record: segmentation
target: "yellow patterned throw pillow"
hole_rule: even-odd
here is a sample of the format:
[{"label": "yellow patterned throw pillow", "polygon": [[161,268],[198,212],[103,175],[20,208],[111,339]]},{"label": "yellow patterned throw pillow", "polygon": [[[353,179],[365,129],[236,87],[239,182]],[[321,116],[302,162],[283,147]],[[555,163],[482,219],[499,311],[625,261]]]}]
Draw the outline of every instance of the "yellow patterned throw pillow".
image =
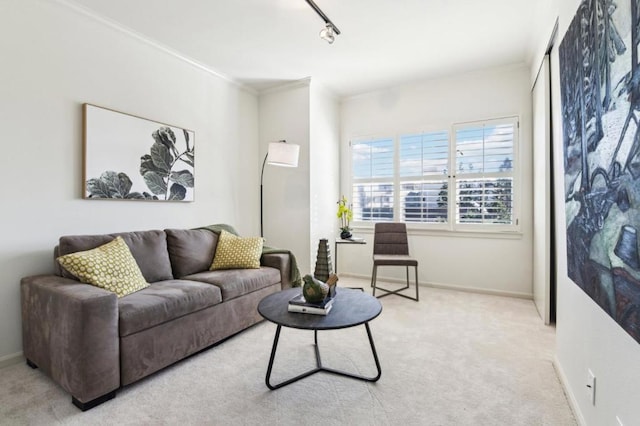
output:
[{"label": "yellow patterned throw pillow", "polygon": [[117,237],[108,243],[91,250],[72,253],[57,258],[58,262],[68,271],[84,283],[91,284],[114,293],[120,298],[149,286],[142,274],[125,241],[121,237]]},{"label": "yellow patterned throw pillow", "polygon": [[232,269],[256,269],[260,267],[260,259],[263,247],[263,238],[259,237],[253,237],[243,238],[236,236],[229,232],[222,230],[218,242],[213,262],[209,270]]}]

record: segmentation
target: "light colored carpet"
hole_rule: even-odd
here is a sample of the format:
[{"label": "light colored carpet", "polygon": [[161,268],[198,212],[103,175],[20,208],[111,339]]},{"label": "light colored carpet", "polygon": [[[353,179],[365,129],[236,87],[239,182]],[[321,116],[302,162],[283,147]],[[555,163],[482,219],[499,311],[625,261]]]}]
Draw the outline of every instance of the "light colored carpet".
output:
[{"label": "light colored carpet", "polygon": [[[531,301],[422,287],[420,303],[393,296],[382,298],[383,313],[370,323],[382,368],[382,377],[376,384],[320,373],[278,390],[270,391],[265,385],[265,376],[276,325],[263,322],[211,349],[190,358],[119,391],[115,399],[83,413],[71,404],[69,395],[39,371],[20,364],[0,369],[0,424],[63,425],[157,425],[168,424],[253,425],[576,425],[552,363],[556,330],[542,324]],[[372,376],[376,372],[364,326],[318,333],[323,365]],[[313,332],[283,328],[271,382],[277,383],[314,366]],[[341,285],[369,287],[367,282],[341,278]]]}]

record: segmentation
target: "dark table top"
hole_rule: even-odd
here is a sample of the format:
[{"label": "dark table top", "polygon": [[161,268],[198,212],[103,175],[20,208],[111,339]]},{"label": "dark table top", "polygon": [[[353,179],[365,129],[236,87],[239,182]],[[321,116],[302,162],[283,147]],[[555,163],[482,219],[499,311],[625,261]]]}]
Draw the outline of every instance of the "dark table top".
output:
[{"label": "dark table top", "polygon": [[378,299],[360,290],[338,287],[332,308],[326,316],[304,313],[296,313],[288,312],[288,301],[301,293],[301,288],[293,288],[274,293],[261,300],[258,306],[258,311],[265,319],[282,326],[293,328],[315,330],[325,330],[345,328],[363,324],[377,317],[382,312],[382,307]]}]

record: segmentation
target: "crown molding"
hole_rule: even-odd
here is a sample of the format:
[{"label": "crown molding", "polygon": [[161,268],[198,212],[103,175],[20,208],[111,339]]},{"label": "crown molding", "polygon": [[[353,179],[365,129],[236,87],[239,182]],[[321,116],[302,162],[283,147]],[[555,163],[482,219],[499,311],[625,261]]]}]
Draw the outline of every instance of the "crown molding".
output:
[{"label": "crown molding", "polygon": [[259,92],[259,96],[272,94],[275,93],[294,89],[300,87],[309,87],[311,84],[311,77],[306,77],[301,79],[288,82],[275,86],[266,89]]}]

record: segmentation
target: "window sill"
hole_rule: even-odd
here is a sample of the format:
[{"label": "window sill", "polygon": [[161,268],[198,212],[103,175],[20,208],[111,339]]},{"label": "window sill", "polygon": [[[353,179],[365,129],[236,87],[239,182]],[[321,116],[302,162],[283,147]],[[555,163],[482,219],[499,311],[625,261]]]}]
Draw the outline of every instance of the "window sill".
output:
[{"label": "window sill", "polygon": [[[426,229],[422,227],[418,227],[407,224],[407,231],[409,235],[446,237],[459,238],[471,238],[494,239],[511,239],[513,240],[522,239],[524,234],[520,231],[495,231],[473,230],[461,230],[439,229]],[[373,226],[354,226],[353,228],[354,234],[374,234],[374,230]]]}]

